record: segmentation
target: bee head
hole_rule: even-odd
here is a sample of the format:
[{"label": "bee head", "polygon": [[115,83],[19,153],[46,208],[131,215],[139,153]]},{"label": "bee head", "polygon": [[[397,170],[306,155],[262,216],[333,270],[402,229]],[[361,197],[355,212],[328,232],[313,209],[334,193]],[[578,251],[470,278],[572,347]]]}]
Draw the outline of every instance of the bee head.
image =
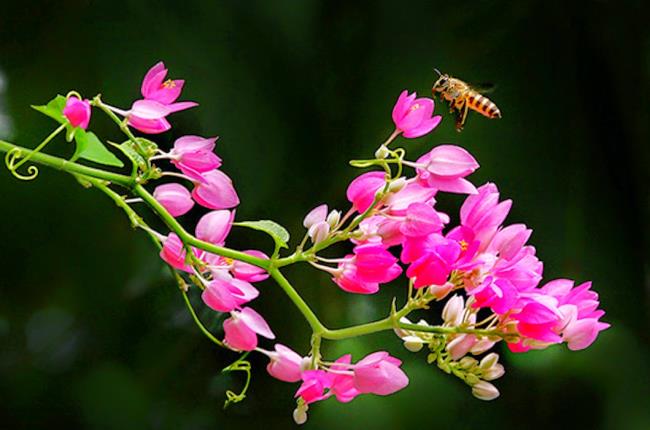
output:
[{"label": "bee head", "polygon": [[442,74],[438,69],[434,69],[434,71],[440,76],[434,84],[432,88],[433,91],[440,92],[444,91],[447,87],[449,83],[449,75],[445,74]]}]

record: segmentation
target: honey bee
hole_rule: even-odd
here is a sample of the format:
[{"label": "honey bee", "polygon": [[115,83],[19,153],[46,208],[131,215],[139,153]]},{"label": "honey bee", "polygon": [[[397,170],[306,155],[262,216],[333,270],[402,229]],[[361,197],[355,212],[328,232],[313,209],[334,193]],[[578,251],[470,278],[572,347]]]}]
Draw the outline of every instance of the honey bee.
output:
[{"label": "honey bee", "polygon": [[439,95],[441,99],[449,102],[450,112],[456,111],[456,129],[459,133],[463,128],[470,108],[488,118],[501,118],[501,112],[493,102],[466,83],[461,80],[442,73],[436,69],[434,69],[439,76],[432,88],[432,93],[434,96]]}]

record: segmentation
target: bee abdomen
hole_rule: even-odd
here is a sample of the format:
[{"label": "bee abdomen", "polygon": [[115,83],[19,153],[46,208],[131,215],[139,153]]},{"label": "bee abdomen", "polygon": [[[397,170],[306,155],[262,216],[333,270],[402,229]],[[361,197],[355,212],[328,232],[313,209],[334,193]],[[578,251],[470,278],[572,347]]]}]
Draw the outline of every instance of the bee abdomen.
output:
[{"label": "bee abdomen", "polygon": [[477,93],[476,93],[469,96],[467,101],[470,108],[489,118],[501,118],[501,113],[497,106],[490,100],[488,98]]}]

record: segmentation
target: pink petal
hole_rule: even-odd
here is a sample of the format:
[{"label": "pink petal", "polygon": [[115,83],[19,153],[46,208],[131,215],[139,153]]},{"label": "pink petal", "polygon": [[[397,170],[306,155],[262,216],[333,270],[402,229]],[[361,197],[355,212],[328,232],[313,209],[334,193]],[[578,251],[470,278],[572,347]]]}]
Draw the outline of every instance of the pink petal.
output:
[{"label": "pink petal", "polygon": [[246,307],[242,309],[238,316],[246,325],[248,327],[256,333],[269,339],[275,339],[275,336],[271,330],[269,326],[262,316],[251,308]]},{"label": "pink petal", "polygon": [[203,215],[196,225],[196,237],[201,240],[218,245],[222,245],[223,244],[231,229],[235,214],[235,211],[221,210],[215,210]]}]

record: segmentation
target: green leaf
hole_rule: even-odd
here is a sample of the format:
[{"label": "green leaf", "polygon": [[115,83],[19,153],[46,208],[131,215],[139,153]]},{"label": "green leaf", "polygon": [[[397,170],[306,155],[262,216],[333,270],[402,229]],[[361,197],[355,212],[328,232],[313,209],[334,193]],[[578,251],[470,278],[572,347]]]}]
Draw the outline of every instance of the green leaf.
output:
[{"label": "green leaf", "polygon": [[79,128],[76,132],[74,136],[76,143],[76,151],[72,158],[74,160],[81,158],[101,164],[118,167],[124,167],[124,163],[120,160],[110,151],[106,147],[95,134]]},{"label": "green leaf", "polygon": [[287,243],[290,238],[288,231],[283,227],[275,222],[270,220],[260,220],[258,221],[247,221],[232,223],[235,225],[249,228],[265,232],[266,233],[273,238],[277,246],[285,248],[288,247]]},{"label": "green leaf", "polygon": [[58,95],[45,105],[41,105],[37,106],[33,105],[31,107],[36,110],[52,118],[62,124],[66,124],[68,122],[63,114],[63,110],[66,104],[66,96]]},{"label": "green leaf", "polygon": [[141,171],[148,171],[149,167],[145,158],[140,155],[134,148],[132,142],[128,141],[120,144],[109,142],[110,144],[118,149],[128,158],[132,161],[135,167]]}]

